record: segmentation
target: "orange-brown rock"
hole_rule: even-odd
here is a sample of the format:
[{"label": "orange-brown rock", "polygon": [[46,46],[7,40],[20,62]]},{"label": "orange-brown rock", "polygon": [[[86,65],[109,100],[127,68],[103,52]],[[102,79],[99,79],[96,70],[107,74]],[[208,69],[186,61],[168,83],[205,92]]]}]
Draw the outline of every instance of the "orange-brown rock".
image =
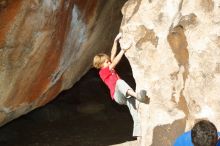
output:
[{"label": "orange-brown rock", "polygon": [[97,52],[110,50],[111,42],[118,31],[121,16],[120,9],[124,1],[122,0],[113,0],[109,1],[101,0],[55,0],[57,1],[47,0],[42,1],[40,0],[0,0],[0,123],[1,125],[17,117],[45,104],[54,99],[59,92],[72,86],[91,66],[91,62],[92,58]]}]

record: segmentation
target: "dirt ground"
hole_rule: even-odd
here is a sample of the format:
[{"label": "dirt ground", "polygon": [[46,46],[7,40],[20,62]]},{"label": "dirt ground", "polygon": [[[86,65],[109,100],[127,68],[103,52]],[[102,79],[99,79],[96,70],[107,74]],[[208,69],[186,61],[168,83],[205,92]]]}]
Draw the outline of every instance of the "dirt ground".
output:
[{"label": "dirt ground", "polygon": [[[98,78],[96,70],[90,70],[74,87],[61,93],[56,99],[56,100],[43,107],[38,109],[11,122],[0,128],[0,146],[104,146],[117,145],[126,142],[129,146],[129,141],[133,141],[132,134],[132,120],[126,106],[119,106],[110,99],[108,90],[99,78]],[[128,72],[125,76],[131,76]]]}]

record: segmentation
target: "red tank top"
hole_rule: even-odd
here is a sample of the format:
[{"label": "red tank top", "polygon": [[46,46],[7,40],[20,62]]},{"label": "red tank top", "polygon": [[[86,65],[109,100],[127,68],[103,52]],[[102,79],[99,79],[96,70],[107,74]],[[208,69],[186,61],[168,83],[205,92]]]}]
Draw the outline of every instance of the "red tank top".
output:
[{"label": "red tank top", "polygon": [[113,98],[114,95],[116,83],[119,78],[120,80],[120,78],[114,69],[110,70],[109,67],[105,67],[107,68],[101,68],[99,72],[99,74],[101,78],[108,87],[109,88],[112,99],[114,100],[114,96]]}]

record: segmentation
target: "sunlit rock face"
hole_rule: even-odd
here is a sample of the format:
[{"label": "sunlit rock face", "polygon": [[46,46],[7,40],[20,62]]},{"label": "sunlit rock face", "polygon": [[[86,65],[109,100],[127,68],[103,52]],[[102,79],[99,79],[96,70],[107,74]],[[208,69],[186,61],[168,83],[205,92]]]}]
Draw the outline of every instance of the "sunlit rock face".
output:
[{"label": "sunlit rock face", "polygon": [[134,77],[136,81],[137,90],[146,89],[151,100],[149,105],[139,103],[139,109],[142,122],[142,145],[147,146],[151,145],[156,146],[162,145],[171,146],[176,137],[193,126],[196,121],[203,118],[208,119],[214,123],[220,131],[220,38],[220,0],[163,0],[128,0],[122,9],[123,17],[121,28],[122,35],[121,45],[126,45],[129,41],[133,43],[126,55],[131,65]]},{"label": "sunlit rock face", "polygon": [[0,125],[1,125],[15,118],[49,102],[61,91],[70,87],[91,67],[91,62],[94,55],[98,52],[103,52],[110,49],[113,40],[118,31],[121,21],[121,8],[125,1],[123,0],[113,0],[109,1],[101,0],[0,0]]}]

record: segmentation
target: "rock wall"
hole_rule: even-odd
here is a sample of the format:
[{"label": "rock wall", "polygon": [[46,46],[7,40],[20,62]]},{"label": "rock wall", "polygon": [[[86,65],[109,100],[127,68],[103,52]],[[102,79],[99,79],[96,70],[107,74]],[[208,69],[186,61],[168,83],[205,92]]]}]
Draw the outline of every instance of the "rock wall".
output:
[{"label": "rock wall", "polygon": [[59,92],[72,86],[91,66],[91,62],[93,57],[97,52],[109,50],[114,37],[118,32],[122,16],[120,11],[122,6],[125,2],[124,0],[112,0],[110,1],[100,0],[17,0],[0,0],[0,126],[15,118],[51,101]]},{"label": "rock wall", "polygon": [[202,119],[208,119],[214,123],[220,131],[220,128],[220,45],[220,0],[167,0],[128,0],[122,9],[123,17],[120,31],[123,33],[121,45],[126,45],[125,43],[130,41],[134,44],[126,54],[131,65],[134,77],[136,81],[137,90],[146,89],[151,100],[150,105],[139,104],[140,115],[142,122],[142,146],[157,146],[162,145],[167,146],[171,146],[176,137],[193,126],[195,121]]}]

